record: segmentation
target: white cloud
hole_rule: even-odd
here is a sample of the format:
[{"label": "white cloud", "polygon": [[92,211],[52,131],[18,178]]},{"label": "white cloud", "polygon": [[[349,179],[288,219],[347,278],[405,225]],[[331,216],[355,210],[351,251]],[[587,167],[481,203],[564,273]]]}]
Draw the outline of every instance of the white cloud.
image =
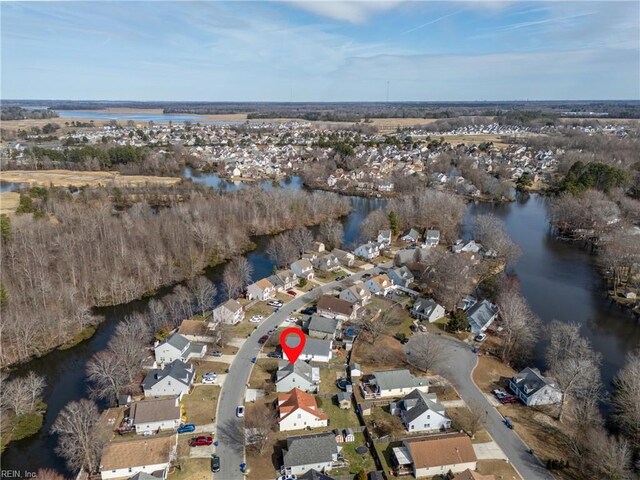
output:
[{"label": "white cloud", "polygon": [[363,23],[373,15],[385,12],[403,3],[403,0],[374,0],[364,1],[308,0],[286,0],[284,2],[317,15],[336,20],[354,23]]}]

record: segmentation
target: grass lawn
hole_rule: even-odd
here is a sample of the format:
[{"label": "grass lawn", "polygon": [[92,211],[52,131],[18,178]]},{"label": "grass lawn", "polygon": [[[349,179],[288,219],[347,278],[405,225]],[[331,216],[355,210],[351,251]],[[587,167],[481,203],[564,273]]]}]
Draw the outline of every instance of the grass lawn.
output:
[{"label": "grass lawn", "polygon": [[174,467],[170,472],[168,478],[170,480],[210,480],[212,477],[210,458],[183,458],[180,463],[180,469]]},{"label": "grass lawn", "polygon": [[286,446],[286,441],[282,440],[275,442],[274,446],[269,445],[266,449],[264,453],[260,455],[251,449],[247,449],[246,454],[246,461],[248,468],[248,474],[245,478],[249,480],[257,480],[274,479],[279,476],[277,469],[282,461],[282,448]]},{"label": "grass lawn", "polygon": [[341,377],[345,377],[347,373],[336,370],[327,368],[320,368],[320,393],[337,393],[340,391],[336,385],[337,379],[336,374],[340,374]]},{"label": "grass lawn", "polygon": [[[467,407],[458,407],[454,408],[447,408],[446,411],[452,420],[452,429],[457,430],[464,430],[463,426],[465,423],[465,418],[470,412]],[[484,428],[481,428],[475,435],[473,439],[471,439],[472,443],[483,443],[490,442],[492,439],[491,438]]]},{"label": "grass lawn", "polygon": [[[232,337],[243,338],[247,337],[256,329],[259,324],[250,323],[247,319],[235,325],[230,327],[231,335]],[[251,316],[247,316],[246,319],[251,318]]]},{"label": "grass lawn", "polygon": [[203,375],[208,372],[214,372],[218,374],[222,374],[225,373],[229,366],[227,363],[212,361],[203,361],[195,364],[196,371],[196,375],[195,382],[201,382]]},{"label": "grass lawn", "polygon": [[[382,467],[383,471],[388,474],[391,470],[392,466],[391,456],[393,447],[401,446],[403,442],[394,442],[390,443],[379,443],[375,444],[375,451],[380,462]],[[387,478],[391,478],[388,475]]]},{"label": "grass lawn", "polygon": [[483,475],[494,475],[496,479],[513,480],[522,480],[511,464],[507,463],[503,460],[479,460],[477,463],[477,472]]},{"label": "grass lawn", "polygon": [[496,388],[506,388],[508,384],[509,379],[516,373],[513,369],[499,361],[497,358],[488,356],[480,356],[478,364],[473,373],[473,380],[483,392],[489,393]]},{"label": "grass lawn", "polygon": [[190,394],[183,396],[182,403],[186,414],[188,423],[193,423],[197,425],[201,425],[211,423],[215,421],[215,416],[217,403],[220,393],[220,387],[216,385],[203,385],[196,386]]},{"label": "grass lawn", "polygon": [[[372,408],[372,414],[366,417],[365,417],[367,426],[374,437],[381,437],[387,435],[397,436],[406,434],[406,431],[402,423],[399,418],[390,414],[388,406],[377,406]],[[376,427],[373,427],[375,421]]]},{"label": "grass lawn", "polygon": [[275,311],[274,307],[267,305],[267,302],[257,302],[245,311],[245,317],[248,321],[252,316],[257,315],[261,315],[265,318],[271,315]]},{"label": "grass lawn", "polygon": [[336,402],[336,398],[318,398],[319,407],[329,416],[329,429],[352,427],[356,427],[360,425],[357,415],[356,415],[353,407],[350,409],[340,409]]},{"label": "grass lawn", "polygon": [[265,382],[273,379],[273,375],[277,369],[278,363],[278,359],[258,359],[256,364],[253,367],[249,381],[249,388],[260,389],[264,388]]},{"label": "grass lawn", "polygon": [[341,269],[336,270],[338,271],[332,272],[325,272],[317,270],[316,271],[315,277],[318,282],[329,283],[334,281],[339,276],[349,275],[348,273]]},{"label": "grass lawn", "polygon": [[337,476],[349,474],[356,474],[361,470],[368,472],[375,469],[375,464],[370,452],[367,452],[364,456],[356,452],[356,448],[360,446],[364,446],[366,442],[362,433],[355,433],[355,442],[343,443],[342,446],[342,453],[349,466],[341,469],[332,470],[330,474]]}]

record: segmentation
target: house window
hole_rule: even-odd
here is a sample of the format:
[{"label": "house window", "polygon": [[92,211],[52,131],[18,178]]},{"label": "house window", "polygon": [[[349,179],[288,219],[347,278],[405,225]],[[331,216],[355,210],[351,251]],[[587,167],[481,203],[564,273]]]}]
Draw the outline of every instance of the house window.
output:
[{"label": "house window", "polygon": [[415,429],[415,427],[412,423],[411,428],[411,430]]},{"label": "house window", "polygon": [[299,419],[301,418],[301,414],[299,413],[297,416],[298,420]]}]

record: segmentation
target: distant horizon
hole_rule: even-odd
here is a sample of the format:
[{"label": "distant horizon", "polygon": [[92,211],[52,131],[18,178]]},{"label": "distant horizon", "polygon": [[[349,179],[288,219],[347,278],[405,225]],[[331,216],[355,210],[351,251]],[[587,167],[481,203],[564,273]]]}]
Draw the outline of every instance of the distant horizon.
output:
[{"label": "distant horizon", "polygon": [[438,104],[452,104],[457,103],[461,104],[482,103],[494,104],[499,103],[591,103],[595,102],[640,103],[640,99],[627,98],[611,99],[596,98],[590,99],[540,99],[532,100],[528,99],[480,100],[393,100],[386,101],[374,100],[364,100],[336,101],[331,100],[319,101],[283,101],[225,100],[150,100],[120,99],[83,99],[53,98],[49,99],[41,98],[0,98],[0,102],[75,102],[98,103],[170,103],[219,104],[334,104]]}]

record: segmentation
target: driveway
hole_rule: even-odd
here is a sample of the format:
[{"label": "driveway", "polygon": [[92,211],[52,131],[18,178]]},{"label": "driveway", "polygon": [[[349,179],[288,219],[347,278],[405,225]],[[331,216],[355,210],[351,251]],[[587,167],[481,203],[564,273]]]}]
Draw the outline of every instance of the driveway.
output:
[{"label": "driveway", "polygon": [[445,377],[454,385],[461,397],[467,404],[475,403],[483,406],[487,412],[486,428],[492,438],[524,480],[553,480],[553,478],[545,467],[538,461],[536,457],[528,452],[528,448],[521,439],[514,431],[507,428],[503,423],[503,418],[500,414],[488,400],[484,393],[475,384],[470,377],[477,363],[477,356],[471,351],[471,347],[463,342],[457,340],[450,337],[441,336],[447,347],[448,353],[446,362],[438,369],[438,373]]},{"label": "driveway", "polygon": [[[294,312],[302,308],[308,303],[312,302],[323,292],[327,292],[341,282],[330,282],[292,300],[262,322],[246,341],[242,345],[229,369],[228,380],[224,383],[218,403],[216,440],[220,443],[216,452],[221,458],[221,471],[213,476],[217,479],[229,480],[244,479],[240,469],[240,464],[244,462],[244,421],[236,417],[236,408],[244,403],[245,392],[249,379],[252,367],[251,359],[259,355],[262,345],[258,344],[258,339],[267,333],[269,329],[276,327]],[[374,267],[346,277],[352,279],[358,279],[364,274],[377,272],[379,267]]]}]

